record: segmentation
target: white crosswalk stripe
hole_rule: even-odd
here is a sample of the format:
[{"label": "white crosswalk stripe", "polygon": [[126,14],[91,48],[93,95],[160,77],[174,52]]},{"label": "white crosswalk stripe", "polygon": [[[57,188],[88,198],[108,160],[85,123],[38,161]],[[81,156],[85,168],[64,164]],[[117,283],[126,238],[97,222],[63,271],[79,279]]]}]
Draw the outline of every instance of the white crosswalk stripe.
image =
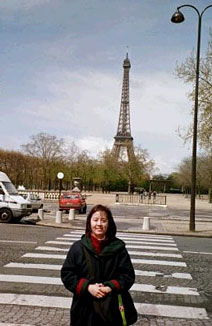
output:
[{"label": "white crosswalk stripe", "polygon": [[[142,241],[142,240],[149,241],[153,241],[154,239],[154,242],[174,243],[174,240],[168,239],[156,238],[144,236],[142,237],[131,237],[121,236],[121,239],[125,241],[125,240]],[[67,238],[68,240],[69,238],[73,240],[73,239],[77,240],[81,240],[79,239],[82,238],[76,235],[64,234],[63,236],[64,238],[62,238],[58,237],[57,239],[63,239]]]},{"label": "white crosswalk stripe", "polygon": [[[126,248],[141,249],[151,249],[169,251],[178,251],[178,248],[176,247],[162,247],[158,245],[154,246],[144,245],[137,244],[139,245],[126,245]],[[54,240],[52,241],[48,241],[45,243],[50,244],[65,245],[69,247],[70,246],[75,242],[61,241]]]},{"label": "white crosswalk stripe", "polygon": [[10,323],[0,323],[0,326],[31,326],[33,325],[25,324],[19,324],[21,323],[17,324],[12,323],[14,324]]},{"label": "white crosswalk stripe", "polygon": [[156,271],[149,271],[139,270],[135,270],[135,275],[137,276],[141,276],[154,277],[158,276],[166,278],[171,278],[188,279],[192,280],[192,276],[188,273],[176,273],[166,274]]},{"label": "white crosswalk stripe", "polygon": [[[145,315],[161,316],[191,319],[189,318],[200,319],[208,319],[207,313],[204,308],[197,308],[180,306],[162,305],[155,305],[149,304],[135,303],[138,313]],[[26,305],[27,301],[28,306],[47,307],[62,308],[69,309],[72,299],[70,298],[45,296],[39,295],[26,295],[8,294],[2,293],[0,299],[0,304],[7,304]]]},{"label": "white crosswalk stripe", "polygon": [[[198,290],[194,287],[181,286],[183,280],[192,280],[192,276],[186,272],[187,265],[183,260],[183,256],[180,254],[175,242],[171,236],[154,235],[126,233],[118,233],[118,235],[125,243],[135,268],[136,282],[131,288],[132,296],[136,294],[136,298],[145,293],[150,293],[155,295],[168,296],[173,295],[181,297],[186,296],[199,298]],[[73,243],[81,238],[83,232],[75,230],[51,241],[46,241],[45,245],[36,247],[22,256],[23,262],[11,262],[5,265],[5,273],[0,274],[0,282],[16,283],[17,285],[23,283],[45,285],[45,286],[52,285],[63,287],[59,273],[63,262],[70,247]],[[135,304],[139,314],[150,316],[158,316],[173,318],[196,319],[208,319],[206,310],[203,308],[192,307],[180,305],[173,305],[135,302]],[[52,295],[47,296],[31,294],[26,295],[17,293],[1,293],[0,298],[0,304],[24,305],[33,306],[52,307],[64,309],[69,309],[72,299],[65,297],[59,297]],[[163,280],[162,286],[152,284],[155,278]],[[8,324],[0,323],[0,326],[20,326],[17,324]],[[48,276],[48,270],[58,274],[55,278],[53,275]],[[36,276],[31,275],[31,271],[37,271]],[[20,273],[24,270],[26,275]],[[172,280],[176,282],[171,285]],[[166,281],[170,281],[165,286]],[[177,286],[176,281],[180,283]],[[31,326],[29,325],[20,325],[23,326]],[[44,262],[48,259],[48,263]],[[168,272],[165,271],[168,267]]]},{"label": "white crosswalk stripe", "polygon": [[132,251],[128,250],[128,252],[130,255],[131,256],[146,256],[163,257],[180,258],[181,260],[182,256],[183,255],[178,254],[162,253],[145,252],[136,251]]},{"label": "white crosswalk stripe", "polygon": [[[5,267],[10,268],[36,269],[45,270],[61,270],[62,265],[50,264],[46,264],[26,263],[11,263],[13,262],[6,264]],[[154,277],[158,276],[166,278],[171,278],[188,279],[192,279],[191,275],[188,273],[177,273],[165,274],[158,271],[150,271],[136,270],[135,268],[135,275],[137,276],[141,276]]]},{"label": "white crosswalk stripe", "polygon": [[[142,239],[144,240],[125,240],[125,243],[128,244],[128,243],[137,244],[141,243],[142,244],[155,244],[155,241],[151,240],[152,241],[148,240]],[[176,244],[172,243],[160,243],[161,246],[171,246],[176,247]],[[68,238],[61,237],[57,237],[56,240],[65,240]]]},{"label": "white crosswalk stripe", "polygon": [[[173,238],[170,236],[162,235],[142,234],[144,235],[132,233],[117,232],[116,236],[122,239],[122,237],[133,237],[133,239],[147,237],[149,239],[163,239],[172,240],[173,242]],[[73,230],[67,235],[70,236],[75,236],[77,235],[80,239],[83,234],[83,231],[78,230]]]},{"label": "white crosswalk stripe", "polygon": [[126,248],[129,249],[150,249],[157,250],[172,251],[178,251],[178,248],[162,247],[158,246],[138,245],[127,245]]},{"label": "white crosswalk stripe", "polygon": [[[178,254],[162,253],[142,252],[144,251],[128,251],[130,255],[148,256],[163,257],[169,257],[178,258],[182,258],[182,255]],[[45,246],[38,246],[40,247],[36,247],[35,250],[46,251],[53,251],[58,252],[56,251],[63,252],[68,252],[69,249],[55,247]]]},{"label": "white crosswalk stripe", "polygon": [[[62,285],[62,282],[60,278],[50,277],[28,276],[22,275],[18,275],[0,274],[0,282],[11,282],[37,284],[45,284],[58,285]],[[162,293],[191,295],[199,295],[196,288],[176,287],[172,287],[170,286],[163,290],[158,289],[154,286],[147,284],[139,284],[135,283],[130,290],[135,291],[141,292]]]},{"label": "white crosswalk stripe", "polygon": [[32,269],[49,270],[61,270],[62,265],[50,264],[45,264],[27,263],[14,263],[12,262],[5,265],[6,268],[20,268],[27,269],[25,268]]},{"label": "white crosswalk stripe", "polygon": [[155,260],[139,259],[132,258],[132,260],[131,258],[132,263],[137,264],[143,264],[158,265],[175,266],[183,267],[187,267],[186,263],[182,262],[168,261]]}]

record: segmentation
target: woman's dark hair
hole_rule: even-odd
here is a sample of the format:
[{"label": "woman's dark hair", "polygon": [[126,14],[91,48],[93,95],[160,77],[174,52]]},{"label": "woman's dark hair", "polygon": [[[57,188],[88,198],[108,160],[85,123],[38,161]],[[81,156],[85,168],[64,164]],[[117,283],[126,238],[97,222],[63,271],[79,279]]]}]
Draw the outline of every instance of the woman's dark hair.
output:
[{"label": "woman's dark hair", "polygon": [[111,239],[115,237],[117,229],[111,212],[109,208],[105,206],[99,204],[97,205],[96,205],[92,208],[87,217],[86,224],[86,235],[90,237],[91,233],[91,223],[90,223],[92,215],[98,211],[103,212],[105,213],[108,219],[108,228],[106,232],[106,235],[108,239]]}]

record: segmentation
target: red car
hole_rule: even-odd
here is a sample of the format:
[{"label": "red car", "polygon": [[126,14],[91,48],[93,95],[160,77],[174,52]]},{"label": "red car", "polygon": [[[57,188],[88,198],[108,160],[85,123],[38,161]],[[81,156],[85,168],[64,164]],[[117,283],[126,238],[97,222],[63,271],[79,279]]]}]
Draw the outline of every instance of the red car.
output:
[{"label": "red car", "polygon": [[71,208],[79,211],[79,213],[86,214],[87,207],[86,203],[85,198],[86,197],[81,194],[76,192],[77,193],[71,192],[65,192],[61,194],[59,201],[59,210],[65,210],[67,214]]}]

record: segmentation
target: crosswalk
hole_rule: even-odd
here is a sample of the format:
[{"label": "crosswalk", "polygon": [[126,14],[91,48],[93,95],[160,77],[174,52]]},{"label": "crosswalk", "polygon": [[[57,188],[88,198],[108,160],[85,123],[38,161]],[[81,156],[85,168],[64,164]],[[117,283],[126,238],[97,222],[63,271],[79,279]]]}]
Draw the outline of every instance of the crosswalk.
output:
[{"label": "crosswalk", "polygon": [[[133,234],[125,233],[120,233],[116,235],[125,241],[130,256],[135,269],[136,280],[130,291],[134,299],[137,311],[142,316],[150,316],[166,318],[177,318],[197,320],[207,320],[208,316],[206,311],[201,305],[200,295],[193,281],[187,265],[179,251],[175,242],[171,236]],[[4,271],[0,276],[0,289],[2,284],[15,284],[16,293],[0,293],[0,304],[24,306],[37,307],[47,307],[61,309],[69,309],[71,302],[71,296],[63,287],[60,277],[60,272],[61,266],[71,245],[82,236],[82,231],[78,230],[74,230],[54,240],[46,242],[44,246],[37,246],[33,251],[25,253],[18,262],[12,261],[4,266]],[[30,285],[29,291],[25,294],[18,288],[24,285]],[[37,286],[41,289],[40,294],[33,293],[33,285]],[[42,286],[49,290],[43,295]],[[0,326],[7,326],[13,324],[5,324],[0,322]],[[52,286],[56,287],[55,292]]]}]

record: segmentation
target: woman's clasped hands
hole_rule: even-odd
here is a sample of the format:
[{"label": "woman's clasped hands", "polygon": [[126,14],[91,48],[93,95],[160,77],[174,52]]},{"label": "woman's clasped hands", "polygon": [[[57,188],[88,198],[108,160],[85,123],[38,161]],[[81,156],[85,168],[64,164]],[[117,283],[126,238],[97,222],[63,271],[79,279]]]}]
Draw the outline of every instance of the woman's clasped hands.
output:
[{"label": "woman's clasped hands", "polygon": [[91,284],[88,286],[88,290],[92,296],[93,296],[100,299],[101,298],[105,297],[106,295],[112,291],[112,289],[108,286],[103,285],[105,284],[99,283],[94,283],[96,284]]}]

